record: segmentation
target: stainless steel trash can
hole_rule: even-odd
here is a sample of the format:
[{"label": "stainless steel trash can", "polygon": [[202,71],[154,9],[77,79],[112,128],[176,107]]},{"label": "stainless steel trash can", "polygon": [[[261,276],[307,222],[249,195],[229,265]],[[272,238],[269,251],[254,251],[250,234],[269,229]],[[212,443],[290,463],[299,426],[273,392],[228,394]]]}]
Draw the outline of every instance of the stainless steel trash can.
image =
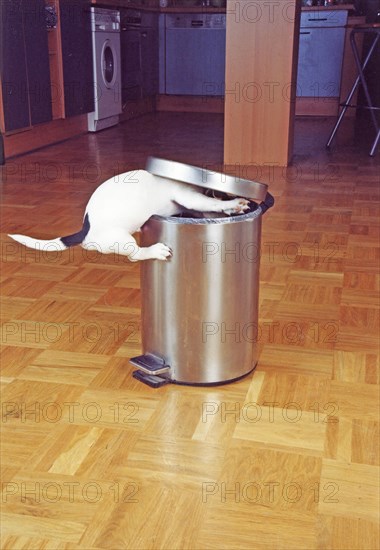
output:
[{"label": "stainless steel trash can", "polygon": [[[153,386],[158,386],[167,382],[195,385],[221,384],[238,379],[255,369],[258,358],[258,344],[257,340],[260,249],[262,214],[275,202],[265,185],[225,176],[221,174],[209,178],[199,177],[198,168],[182,165],[176,170],[170,169],[173,178],[206,187],[234,194],[243,189],[245,198],[265,198],[261,205],[250,201],[250,211],[244,214],[214,218],[170,217],[153,216],[142,228],[141,246],[149,246],[157,242],[163,242],[173,249],[173,255],[169,261],[146,261],[141,263],[142,331],[143,355],[131,359],[131,363],[139,367],[134,376]],[[167,162],[154,159],[148,163],[147,169],[161,176],[167,173]]]}]

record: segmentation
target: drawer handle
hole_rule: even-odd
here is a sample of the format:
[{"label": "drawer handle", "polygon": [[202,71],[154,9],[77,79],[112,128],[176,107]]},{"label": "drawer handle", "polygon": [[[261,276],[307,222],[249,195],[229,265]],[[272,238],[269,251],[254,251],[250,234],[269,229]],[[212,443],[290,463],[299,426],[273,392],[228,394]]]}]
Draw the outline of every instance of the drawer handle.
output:
[{"label": "drawer handle", "polygon": [[303,35],[310,35],[311,33],[312,32],[301,31],[300,34]]},{"label": "drawer handle", "polygon": [[327,21],[329,19],[327,18],[309,18],[308,21],[315,22]]}]

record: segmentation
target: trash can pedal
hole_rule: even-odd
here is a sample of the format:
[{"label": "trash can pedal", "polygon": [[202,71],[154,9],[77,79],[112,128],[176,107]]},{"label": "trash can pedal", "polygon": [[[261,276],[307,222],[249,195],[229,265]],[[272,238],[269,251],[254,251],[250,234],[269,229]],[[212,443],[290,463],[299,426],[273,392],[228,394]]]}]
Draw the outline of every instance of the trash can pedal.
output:
[{"label": "trash can pedal", "polygon": [[140,370],[147,374],[157,375],[169,372],[170,366],[166,364],[163,359],[152,354],[147,353],[139,356],[134,357],[130,359],[130,363],[137,367]]},{"label": "trash can pedal", "polygon": [[158,388],[169,383],[170,381],[169,379],[165,379],[160,377],[160,376],[149,374],[146,373],[138,370],[137,370],[133,372],[132,376],[136,379],[140,381],[153,388]]}]

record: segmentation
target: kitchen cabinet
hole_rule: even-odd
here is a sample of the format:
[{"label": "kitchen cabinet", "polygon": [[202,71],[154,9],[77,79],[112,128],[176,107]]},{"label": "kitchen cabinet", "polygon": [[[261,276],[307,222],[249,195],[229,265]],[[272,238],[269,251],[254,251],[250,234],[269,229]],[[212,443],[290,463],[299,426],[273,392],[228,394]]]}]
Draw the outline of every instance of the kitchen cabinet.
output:
[{"label": "kitchen cabinet", "polygon": [[121,54],[122,100],[123,105],[130,100],[135,100],[141,98],[142,94],[141,69],[141,42],[140,31],[137,29],[130,29],[121,27]]},{"label": "kitchen cabinet", "polygon": [[91,36],[90,0],[60,0],[60,21],[62,56],[63,76],[64,98],[65,116],[69,117],[94,111],[94,93],[92,47]]},{"label": "kitchen cabinet", "polygon": [[301,14],[301,21],[297,83],[297,97],[326,98],[339,98],[345,36],[345,26],[347,22],[347,11],[325,11],[306,12]]},{"label": "kitchen cabinet", "polygon": [[146,15],[145,21],[143,18],[141,50],[142,68],[142,93],[143,97],[155,96],[158,92],[158,77],[159,71],[158,67],[159,59],[158,51],[159,47],[158,28],[158,14],[150,13]]},{"label": "kitchen cabinet", "polygon": [[155,96],[158,92],[159,57],[158,14],[153,12],[143,12],[136,10],[123,9],[121,12],[121,60],[122,82],[122,101],[124,105],[128,102]]},{"label": "kitchen cabinet", "polygon": [[2,61],[1,74],[3,106],[4,130],[8,132],[32,126],[52,119],[50,79],[48,44],[44,0],[2,0],[0,4],[1,14],[1,39]]}]

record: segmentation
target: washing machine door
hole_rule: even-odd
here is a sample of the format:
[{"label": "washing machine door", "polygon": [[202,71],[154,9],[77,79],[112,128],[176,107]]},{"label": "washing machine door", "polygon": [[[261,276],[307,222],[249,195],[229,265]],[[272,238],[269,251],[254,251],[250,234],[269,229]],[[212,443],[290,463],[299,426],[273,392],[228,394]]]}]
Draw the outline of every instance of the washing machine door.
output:
[{"label": "washing machine door", "polygon": [[114,86],[117,76],[117,61],[116,52],[114,47],[111,41],[108,38],[104,43],[102,48],[101,59],[101,76],[104,84],[107,88],[111,88]]}]

